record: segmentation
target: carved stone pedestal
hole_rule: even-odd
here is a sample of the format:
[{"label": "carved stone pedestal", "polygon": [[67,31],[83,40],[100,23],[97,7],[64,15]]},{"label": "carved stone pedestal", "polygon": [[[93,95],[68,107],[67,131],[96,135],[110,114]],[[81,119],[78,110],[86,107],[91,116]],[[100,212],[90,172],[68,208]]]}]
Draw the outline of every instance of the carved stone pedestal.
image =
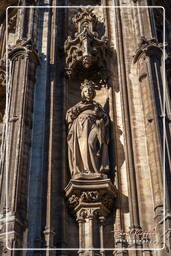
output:
[{"label": "carved stone pedestal", "polygon": [[[68,185],[65,189],[67,200],[68,198],[69,206],[75,215],[79,226],[79,252],[78,252],[80,256],[84,256],[105,255],[103,240],[104,224],[105,219],[111,211],[113,207],[113,201],[116,194],[116,190],[112,183],[111,183],[110,179],[93,179],[93,177],[89,177],[89,179],[79,179],[77,180],[71,179]],[[95,231],[95,222],[97,223],[100,241],[99,240],[100,248],[100,252],[96,254],[95,250],[93,238]]]}]

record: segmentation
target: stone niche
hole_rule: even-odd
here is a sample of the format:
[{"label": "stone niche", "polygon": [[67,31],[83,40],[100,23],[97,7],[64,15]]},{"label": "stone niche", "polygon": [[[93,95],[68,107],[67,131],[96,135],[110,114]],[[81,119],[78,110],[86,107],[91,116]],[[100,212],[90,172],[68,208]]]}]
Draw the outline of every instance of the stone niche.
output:
[{"label": "stone niche", "polygon": [[110,47],[108,40],[104,35],[105,28],[101,18],[100,22],[92,8],[79,8],[71,20],[75,26],[75,32],[73,36],[69,36],[65,42],[66,68],[66,72],[68,99],[68,103],[66,116],[67,130],[68,159],[70,172],[70,180],[65,189],[65,193],[69,210],[69,214],[74,217],[79,228],[79,255],[105,255],[104,244],[104,230],[106,221],[109,216],[115,207],[114,200],[117,194],[116,189],[110,178],[110,159],[109,154],[110,132],[110,121],[108,105],[110,72],[109,73],[108,61],[111,54]]}]

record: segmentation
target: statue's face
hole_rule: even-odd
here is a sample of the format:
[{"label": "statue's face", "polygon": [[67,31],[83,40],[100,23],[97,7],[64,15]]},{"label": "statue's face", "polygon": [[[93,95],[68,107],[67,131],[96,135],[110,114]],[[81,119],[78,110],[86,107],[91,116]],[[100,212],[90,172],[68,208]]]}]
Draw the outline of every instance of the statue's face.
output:
[{"label": "statue's face", "polygon": [[95,98],[95,93],[93,88],[91,87],[84,87],[82,90],[82,94],[85,99],[89,101],[93,100],[94,96]]}]

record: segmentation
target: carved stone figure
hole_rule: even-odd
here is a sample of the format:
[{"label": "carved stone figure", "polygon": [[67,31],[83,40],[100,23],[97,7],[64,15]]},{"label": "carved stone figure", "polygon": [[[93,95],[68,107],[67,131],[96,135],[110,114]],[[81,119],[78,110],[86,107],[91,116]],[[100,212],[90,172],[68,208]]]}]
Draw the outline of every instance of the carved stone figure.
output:
[{"label": "carved stone figure", "polygon": [[77,104],[71,108],[67,112],[66,119],[68,127],[68,134],[67,138],[68,144],[68,151],[69,165],[72,178],[76,175],[81,173],[90,176],[97,176],[108,172],[109,168],[108,147],[109,138],[109,134],[108,129],[109,119],[107,115],[101,105],[93,100],[95,96],[95,84],[91,81],[85,80],[81,85],[81,91],[82,101]]}]

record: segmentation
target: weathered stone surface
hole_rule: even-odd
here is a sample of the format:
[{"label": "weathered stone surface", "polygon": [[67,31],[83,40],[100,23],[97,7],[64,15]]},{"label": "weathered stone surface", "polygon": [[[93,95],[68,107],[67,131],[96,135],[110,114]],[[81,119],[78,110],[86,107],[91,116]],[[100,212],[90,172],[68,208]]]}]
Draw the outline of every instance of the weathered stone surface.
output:
[{"label": "weathered stone surface", "polygon": [[81,178],[81,175],[85,176],[87,179],[91,178],[101,177],[109,172],[109,155],[108,151],[109,137],[109,119],[107,115],[101,105],[93,100],[95,96],[95,84],[91,81],[85,80],[81,85],[81,91],[82,101],[71,108],[67,112],[66,117],[68,133],[67,137],[68,147],[68,157],[70,169],[71,174],[72,178]]},{"label": "weathered stone surface", "polygon": [[[170,157],[171,148],[169,141],[171,131],[170,124],[170,58],[171,54],[170,1],[153,1],[153,5],[164,5],[166,9],[166,39],[167,43],[166,84],[164,84],[163,39],[163,8],[131,8],[131,6],[147,6],[147,1],[79,0],[68,0],[67,4],[73,8],[9,9],[8,32],[8,47],[11,51],[12,65],[8,65],[10,75],[10,87],[5,96],[5,66],[0,64],[0,128],[2,128],[2,141],[0,159],[0,249],[2,255],[39,255],[40,251],[15,252],[6,250],[5,239],[5,218],[8,214],[9,246],[15,248],[21,247],[72,248],[80,248],[79,255],[127,255],[131,256],[144,254],[149,256],[156,255],[152,248],[166,247],[157,253],[160,256],[168,256],[171,252],[170,229],[170,200],[171,196]],[[86,78],[98,83],[94,100],[100,104],[110,120],[108,152],[109,156],[109,170],[107,174],[77,174],[75,179],[71,179],[68,163],[67,136],[65,117],[67,111],[81,101],[80,85]],[[67,3],[62,0],[18,1],[0,1],[0,59],[4,61],[6,49],[5,8],[10,5],[62,5]],[[86,17],[84,8],[78,16],[78,9],[74,5],[98,5]],[[7,168],[9,172],[8,188],[10,193],[9,210],[5,205],[5,186]],[[74,256],[77,252],[73,251],[50,251],[45,252],[45,256],[64,255]],[[166,216],[163,213],[164,166],[166,170]],[[11,99],[10,118],[4,116],[5,99]],[[163,132],[166,127],[166,145],[165,164],[163,160]],[[35,67],[37,56],[34,46],[39,50],[40,64],[35,75]],[[68,67],[72,70],[73,77],[65,78],[66,58]],[[7,134],[10,157],[6,162],[6,138]],[[163,236],[164,218],[166,222],[166,246],[164,243]],[[102,8],[102,5],[120,5],[124,8]],[[69,35],[72,35],[65,53],[65,42]],[[128,251],[126,247],[143,249],[143,251]],[[78,27],[74,27],[72,20],[75,15]],[[164,89],[166,94],[166,112],[164,108]],[[88,250],[89,247],[100,248],[96,251]],[[107,247],[114,248],[112,252],[103,249]],[[97,54],[90,62],[94,49]],[[31,38],[32,45],[28,44]],[[65,197],[66,188],[67,201]]]}]

